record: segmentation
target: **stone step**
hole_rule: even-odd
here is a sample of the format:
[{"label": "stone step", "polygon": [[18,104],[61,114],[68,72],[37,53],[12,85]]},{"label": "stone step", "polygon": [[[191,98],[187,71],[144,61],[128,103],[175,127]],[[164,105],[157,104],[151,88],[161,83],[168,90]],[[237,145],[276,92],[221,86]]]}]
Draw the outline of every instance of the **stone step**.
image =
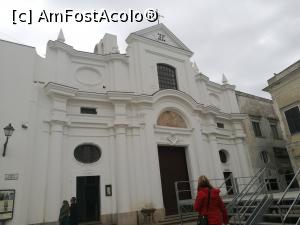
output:
[{"label": "stone step", "polygon": [[[171,215],[173,216],[168,216],[163,220],[158,221],[158,223],[159,225],[163,225],[176,224],[181,223],[180,216],[178,215]],[[182,217],[182,221],[185,223],[187,222],[191,222],[196,221],[198,217],[198,213],[195,212],[195,213],[184,214]]]},{"label": "stone step", "polygon": [[[261,222],[257,225],[282,225],[282,223],[266,222]],[[294,225],[296,224],[285,223],[285,225]]]},{"label": "stone step", "polygon": [[[183,212],[182,217],[197,216],[199,214],[196,212],[190,212],[188,213],[184,213]],[[165,216],[165,219],[163,220],[166,220],[174,218],[179,218],[180,217],[179,214],[177,214],[173,215]]]},{"label": "stone step", "polygon": [[99,221],[92,221],[90,222],[80,222],[79,225],[104,225]]},{"label": "stone step", "polygon": [[[263,217],[274,217],[272,218],[276,217],[274,218],[280,218],[280,214],[267,214],[269,213],[265,214],[264,213]],[[288,218],[299,218],[300,216],[300,214],[296,214],[290,213],[288,216]]]}]

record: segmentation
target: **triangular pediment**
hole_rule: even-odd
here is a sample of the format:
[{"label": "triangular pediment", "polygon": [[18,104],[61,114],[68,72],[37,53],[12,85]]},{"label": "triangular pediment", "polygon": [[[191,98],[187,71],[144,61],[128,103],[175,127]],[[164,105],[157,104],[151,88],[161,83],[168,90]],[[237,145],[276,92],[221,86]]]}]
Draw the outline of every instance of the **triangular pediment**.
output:
[{"label": "triangular pediment", "polygon": [[133,35],[157,42],[183,50],[192,53],[192,51],[177,38],[164,24],[158,24],[154,26],[153,26],[137,31],[133,33],[129,36]]}]

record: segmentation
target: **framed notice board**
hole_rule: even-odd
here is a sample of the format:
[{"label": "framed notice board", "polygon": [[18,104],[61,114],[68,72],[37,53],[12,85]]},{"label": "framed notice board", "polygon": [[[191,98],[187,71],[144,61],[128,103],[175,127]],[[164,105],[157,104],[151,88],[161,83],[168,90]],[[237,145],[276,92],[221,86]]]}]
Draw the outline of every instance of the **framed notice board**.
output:
[{"label": "framed notice board", "polygon": [[9,220],[13,218],[14,205],[15,197],[15,190],[13,189],[7,190],[0,190],[0,221],[7,220]]}]

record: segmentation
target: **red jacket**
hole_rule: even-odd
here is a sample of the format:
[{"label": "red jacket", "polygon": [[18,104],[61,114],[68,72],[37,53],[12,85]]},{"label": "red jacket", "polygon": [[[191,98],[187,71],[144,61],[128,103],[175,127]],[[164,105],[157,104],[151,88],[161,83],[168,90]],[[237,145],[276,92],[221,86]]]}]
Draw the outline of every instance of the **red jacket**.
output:
[{"label": "red jacket", "polygon": [[209,190],[208,188],[201,188],[200,190],[199,188],[197,195],[194,205],[194,210],[199,212],[200,215],[207,215],[208,217],[208,223],[212,225],[217,225],[228,224],[228,218],[227,211],[221,198],[219,195],[220,191],[219,189],[214,188],[210,190],[210,200],[208,208],[207,207],[208,196]]}]

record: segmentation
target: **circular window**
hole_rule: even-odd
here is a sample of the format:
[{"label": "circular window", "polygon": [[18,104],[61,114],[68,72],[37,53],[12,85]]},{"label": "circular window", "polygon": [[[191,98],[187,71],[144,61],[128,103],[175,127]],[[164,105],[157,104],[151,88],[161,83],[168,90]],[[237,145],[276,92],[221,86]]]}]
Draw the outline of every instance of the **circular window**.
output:
[{"label": "circular window", "polygon": [[220,159],[222,163],[226,163],[228,160],[228,152],[225,150],[220,150],[219,153]]},{"label": "circular window", "polygon": [[93,163],[99,160],[101,156],[101,150],[96,145],[90,144],[84,144],[76,147],[74,151],[74,156],[79,162],[86,163]]}]

